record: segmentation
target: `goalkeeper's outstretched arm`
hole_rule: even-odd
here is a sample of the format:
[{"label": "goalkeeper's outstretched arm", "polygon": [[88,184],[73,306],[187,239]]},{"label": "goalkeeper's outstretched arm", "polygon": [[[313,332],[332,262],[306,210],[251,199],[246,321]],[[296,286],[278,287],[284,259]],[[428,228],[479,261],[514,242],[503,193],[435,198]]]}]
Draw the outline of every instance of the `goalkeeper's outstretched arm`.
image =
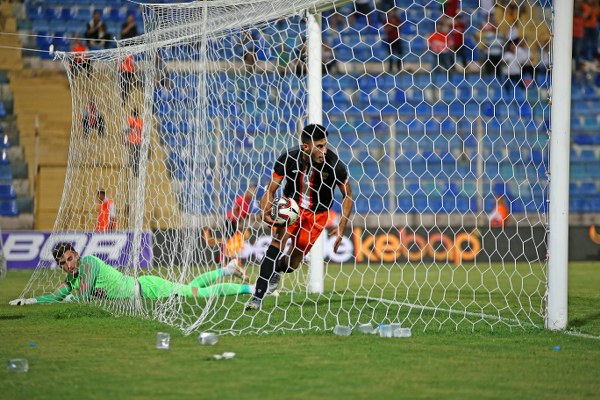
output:
[{"label": "goalkeeper's outstretched arm", "polygon": [[72,301],[74,297],[71,293],[72,290],[69,284],[63,284],[51,294],[45,295],[39,297],[31,298],[20,298],[13,300],[8,303],[11,305],[22,305],[43,304],[60,302],[62,301],[67,302]]}]

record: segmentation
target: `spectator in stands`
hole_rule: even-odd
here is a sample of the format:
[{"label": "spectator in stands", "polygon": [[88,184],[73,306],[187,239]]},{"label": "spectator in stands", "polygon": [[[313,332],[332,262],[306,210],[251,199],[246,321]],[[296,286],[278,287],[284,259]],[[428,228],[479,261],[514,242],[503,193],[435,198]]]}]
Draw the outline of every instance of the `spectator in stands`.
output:
[{"label": "spectator in stands", "polygon": [[95,10],[93,14],[92,19],[88,22],[86,26],[86,30],[84,36],[88,41],[89,46],[95,46],[107,48],[110,40],[110,35],[107,30],[106,26],[101,19],[101,14],[99,10]]},{"label": "spectator in stands", "polygon": [[446,71],[450,71],[452,67],[452,62],[453,54],[451,50],[451,36],[449,35],[450,29],[450,23],[448,18],[440,18],[437,22],[436,27],[436,31],[429,36],[428,43],[429,50],[433,52],[435,56],[433,71],[435,71],[441,68]]},{"label": "spectator in stands", "polygon": [[598,4],[598,0],[583,0],[582,6],[584,22],[584,45],[583,58],[591,62],[596,63],[598,42],[598,18],[600,15],[600,8]]},{"label": "spectator in stands", "polygon": [[519,44],[514,40],[510,40],[505,46],[503,57],[502,73],[504,77],[504,89],[510,92],[517,87],[525,88],[525,84],[522,78],[522,67],[526,64],[528,56],[524,51],[519,51]]},{"label": "spectator in stands", "polygon": [[512,2],[504,8],[499,6],[500,13],[497,26],[499,34],[508,41],[514,40],[523,36],[523,25],[520,19],[521,17],[519,6]]},{"label": "spectator in stands", "polygon": [[467,55],[467,48],[464,43],[465,24],[464,22],[462,13],[458,13],[451,19],[452,23],[451,40],[452,45],[451,48],[454,53],[454,56],[456,65],[459,65],[459,59],[461,60],[461,64],[465,69],[469,62]]},{"label": "spectator in stands", "polygon": [[495,207],[492,213],[489,215],[490,227],[495,228],[503,228],[505,225],[510,213],[508,205],[506,199],[503,195],[495,195]]},{"label": "spectator in stands", "polygon": [[125,103],[130,93],[132,88],[135,83],[135,65],[134,58],[133,54],[129,54],[119,65],[120,71],[120,83],[121,95],[122,103]]},{"label": "spectator in stands", "polygon": [[303,38],[301,43],[298,47],[294,49],[292,57],[289,65],[291,69],[298,77],[302,77],[306,74],[307,68],[307,63],[306,65],[307,57],[306,43]]},{"label": "spectator in stands", "polygon": [[329,27],[333,30],[337,31],[341,31],[348,26],[347,22],[344,16],[343,16],[338,12],[334,10],[328,17],[326,13],[323,13],[325,17]]},{"label": "spectator in stands", "polygon": [[137,109],[133,109],[131,116],[129,116],[127,121],[126,138],[129,149],[129,163],[135,177],[139,176],[140,159],[142,143],[143,121],[139,115]]},{"label": "spectator in stands", "polygon": [[90,134],[91,130],[96,130],[99,136],[104,136],[105,132],[105,123],[103,115],[98,109],[95,101],[91,100],[86,104],[83,114],[82,119],[82,128],[83,132],[86,137]]},{"label": "spectator in stands", "polygon": [[97,191],[97,198],[99,205],[98,210],[97,221],[95,229],[96,231],[101,232],[111,231],[116,229],[116,215],[115,208],[113,200],[106,196],[106,192],[103,188]]},{"label": "spectator in stands", "polygon": [[403,50],[402,41],[400,38],[401,21],[396,8],[391,8],[386,15],[386,22],[384,25],[385,41],[389,49],[389,56],[388,60],[389,66],[389,73],[393,74],[402,70],[402,60]]},{"label": "spectator in stands", "polygon": [[502,60],[503,52],[503,48],[505,41],[503,37],[498,32],[495,23],[495,18],[493,14],[488,15],[489,20],[483,26],[479,32],[479,46],[482,51],[487,54],[487,56],[482,64],[483,73],[487,75],[493,74],[498,80],[500,77],[500,70],[499,66]]},{"label": "spectator in stands", "polygon": [[365,20],[367,25],[371,25],[371,19],[370,15],[373,10],[372,0],[354,0],[354,12],[351,14],[350,23],[351,26],[355,26],[356,21],[356,17],[363,18],[363,16]]},{"label": "spectator in stands", "polygon": [[480,11],[483,15],[483,20],[485,25],[485,22],[489,22],[491,17],[493,16],[494,8],[496,5],[496,1],[494,0],[481,0],[479,1],[480,7]]},{"label": "spectator in stands", "polygon": [[575,72],[581,71],[582,63],[583,53],[585,33],[584,25],[584,21],[583,6],[582,0],[576,0],[574,4],[573,25],[573,39],[572,54],[574,65]]},{"label": "spectator in stands", "polygon": [[460,1],[458,0],[445,0],[443,3],[443,11],[445,15],[451,18],[455,17],[458,13],[459,11]]},{"label": "spectator in stands", "polygon": [[531,50],[529,46],[525,40],[519,40],[517,44],[517,59],[521,66],[521,80],[525,86],[529,86],[534,76],[534,67],[532,63],[532,57]]},{"label": "spectator in stands", "polygon": [[85,53],[89,50],[87,46],[82,40],[76,37],[72,41],[71,46],[71,50],[73,53],[73,57],[71,63],[71,73],[75,76],[79,75],[80,72],[85,71],[88,76],[91,74],[91,70],[92,66],[88,56]]},{"label": "spectator in stands", "polygon": [[121,35],[121,39],[129,39],[138,36],[138,32],[137,25],[135,20],[135,16],[131,13],[130,12],[127,16],[126,20],[122,25],[120,35]]},{"label": "spectator in stands", "polygon": [[156,74],[156,86],[161,90],[165,89],[168,90],[171,88],[171,83],[168,76],[166,64],[164,60],[162,51],[160,49],[156,52],[155,59],[155,64],[157,73]]},{"label": "spectator in stands", "polygon": [[244,193],[236,197],[231,209],[227,212],[225,224],[222,235],[222,251],[218,258],[217,262],[223,262],[227,263],[230,259],[236,257],[243,247],[245,225],[250,215],[251,208],[257,189],[255,183],[250,183]]},{"label": "spectator in stands", "polygon": [[322,46],[322,75],[329,74],[339,73],[339,65],[338,61],[334,56],[333,50],[331,48],[327,43],[326,39],[323,37]]},{"label": "spectator in stands", "polygon": [[280,76],[284,76],[287,74],[290,62],[290,53],[284,41],[279,45],[279,50],[276,57],[277,61],[277,71]]},{"label": "spectator in stands", "polygon": [[547,75],[550,64],[550,51],[551,41],[548,39],[543,41],[540,46],[540,55],[539,62],[535,65],[534,72],[534,81],[537,81],[537,77],[546,77]]},{"label": "spectator in stands", "polygon": [[255,39],[250,31],[245,31],[243,37],[242,43],[243,53],[243,58],[245,71],[248,73],[254,73],[256,68],[256,58],[255,54],[256,50]]}]

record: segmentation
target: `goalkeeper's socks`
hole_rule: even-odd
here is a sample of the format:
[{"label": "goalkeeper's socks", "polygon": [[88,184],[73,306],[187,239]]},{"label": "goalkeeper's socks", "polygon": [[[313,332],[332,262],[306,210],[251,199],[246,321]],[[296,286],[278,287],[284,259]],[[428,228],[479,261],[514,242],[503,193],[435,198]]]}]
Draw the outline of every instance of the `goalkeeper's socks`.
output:
[{"label": "goalkeeper's socks", "polygon": [[261,263],[260,270],[260,274],[257,280],[256,285],[256,289],[254,295],[257,298],[262,300],[262,299],[267,292],[269,280],[275,271],[275,267],[276,261],[279,256],[281,252],[276,246],[270,245]]}]

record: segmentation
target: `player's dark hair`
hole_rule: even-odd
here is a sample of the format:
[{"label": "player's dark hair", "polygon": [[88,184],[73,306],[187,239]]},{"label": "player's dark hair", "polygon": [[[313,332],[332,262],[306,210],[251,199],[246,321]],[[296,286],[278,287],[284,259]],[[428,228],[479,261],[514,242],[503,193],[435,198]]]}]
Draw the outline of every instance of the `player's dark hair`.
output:
[{"label": "player's dark hair", "polygon": [[58,263],[61,257],[68,251],[76,252],[76,251],[71,243],[65,242],[58,242],[54,247],[52,251],[52,254],[56,262]]},{"label": "player's dark hair", "polygon": [[328,133],[325,128],[325,127],[319,124],[310,124],[303,128],[301,135],[301,143],[309,143],[315,141],[321,140],[327,137]]},{"label": "player's dark hair", "polygon": [[100,195],[106,195],[106,191],[103,189],[99,189],[101,190],[98,190],[97,194]]}]

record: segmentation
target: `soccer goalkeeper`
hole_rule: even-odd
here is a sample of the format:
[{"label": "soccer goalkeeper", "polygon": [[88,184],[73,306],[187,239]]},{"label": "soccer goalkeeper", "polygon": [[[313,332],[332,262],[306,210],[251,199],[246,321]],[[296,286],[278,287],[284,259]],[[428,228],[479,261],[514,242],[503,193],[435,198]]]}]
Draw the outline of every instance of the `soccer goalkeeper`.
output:
[{"label": "soccer goalkeeper", "polygon": [[132,298],[157,299],[165,298],[175,295],[191,298],[204,298],[214,296],[220,296],[242,294],[250,294],[254,293],[254,286],[247,284],[224,283],[212,284],[222,276],[236,276],[247,283],[248,279],[243,269],[238,266],[235,260],[222,268],[202,274],[186,285],[172,282],[157,276],[141,276],[136,279],[126,275],[92,255],[81,257],[71,244],[65,242],[56,244],[52,253],[55,260],[67,275],[65,282],[56,290],[50,294],[34,298],[21,298],[10,301],[9,305],[22,305],[50,303],[77,300],[89,301],[95,299],[128,299]]}]

